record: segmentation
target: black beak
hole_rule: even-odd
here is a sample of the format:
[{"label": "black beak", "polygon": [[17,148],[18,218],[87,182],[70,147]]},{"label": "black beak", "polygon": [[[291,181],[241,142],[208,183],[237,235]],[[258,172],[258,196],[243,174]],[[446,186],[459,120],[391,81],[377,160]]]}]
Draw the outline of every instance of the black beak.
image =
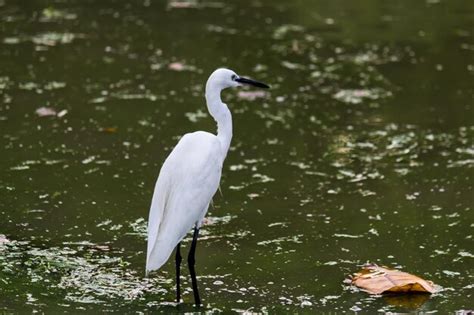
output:
[{"label": "black beak", "polygon": [[235,79],[235,81],[240,83],[249,85],[261,88],[270,88],[267,84],[246,78],[242,77],[239,77]]}]

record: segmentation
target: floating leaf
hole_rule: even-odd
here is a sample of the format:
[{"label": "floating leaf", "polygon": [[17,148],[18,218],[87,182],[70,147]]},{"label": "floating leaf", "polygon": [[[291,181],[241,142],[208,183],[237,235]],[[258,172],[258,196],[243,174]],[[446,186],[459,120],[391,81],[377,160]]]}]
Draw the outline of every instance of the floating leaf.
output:
[{"label": "floating leaf", "polygon": [[198,6],[198,5],[197,1],[181,1],[173,0],[168,3],[168,7],[171,8],[175,9],[192,8],[197,8]]},{"label": "floating leaf", "polygon": [[10,242],[10,241],[5,235],[1,234],[0,235],[0,246],[2,246],[2,245]]},{"label": "floating leaf", "polygon": [[237,95],[239,98],[252,101],[258,98],[263,98],[268,94],[264,91],[239,91]]},{"label": "floating leaf", "polygon": [[302,69],[306,68],[304,66],[300,64],[287,61],[282,61],[281,64],[284,67],[291,70]]},{"label": "floating leaf", "polygon": [[36,36],[31,37],[31,41],[35,44],[47,46],[54,46],[58,44],[67,44],[71,43],[74,39],[84,37],[84,35],[80,34],[66,33],[46,32],[48,33],[43,33],[35,35]]},{"label": "floating leaf", "polygon": [[44,85],[44,89],[48,90],[52,90],[59,89],[66,87],[66,83],[65,82],[51,81]]},{"label": "floating leaf", "polygon": [[66,110],[61,110],[57,115],[57,117],[61,118],[67,114],[69,112]]},{"label": "floating leaf", "polygon": [[339,91],[333,95],[333,99],[334,98],[344,103],[353,104],[357,104],[361,103],[365,100],[369,99],[370,100],[376,100],[381,98],[385,98],[391,96],[391,92],[378,88],[374,88],[372,89],[345,89]]},{"label": "floating leaf", "polygon": [[43,9],[42,14],[40,18],[40,22],[48,22],[60,20],[72,20],[77,18],[77,14],[71,13],[51,7],[47,8]]},{"label": "floating leaf", "polygon": [[305,29],[301,26],[297,25],[286,24],[280,26],[274,31],[273,36],[274,39],[283,39],[288,33],[293,32],[301,32]]},{"label": "floating leaf", "polygon": [[36,110],[36,114],[41,117],[50,116],[54,116],[56,115],[56,111],[52,108],[48,107],[41,107]]},{"label": "floating leaf", "polygon": [[352,279],[352,284],[371,294],[394,293],[435,293],[436,289],[432,281],[427,281],[421,278],[408,273],[393,269],[389,269],[384,267],[380,267],[376,265],[369,265],[357,273],[355,273]]},{"label": "floating leaf", "polygon": [[224,3],[218,2],[199,2],[196,0],[170,0],[168,3],[168,9],[186,9],[190,8],[192,9],[209,7],[210,8],[220,8],[224,7]]},{"label": "floating leaf", "polygon": [[197,69],[193,66],[187,65],[185,63],[179,62],[173,62],[168,65],[168,69],[171,70],[180,72],[181,71],[194,71]]},{"label": "floating leaf", "polygon": [[57,116],[58,118],[62,118],[69,112],[66,110],[65,109],[58,112],[57,113],[55,109],[48,107],[40,107],[35,111],[38,116],[40,117],[53,116]]}]

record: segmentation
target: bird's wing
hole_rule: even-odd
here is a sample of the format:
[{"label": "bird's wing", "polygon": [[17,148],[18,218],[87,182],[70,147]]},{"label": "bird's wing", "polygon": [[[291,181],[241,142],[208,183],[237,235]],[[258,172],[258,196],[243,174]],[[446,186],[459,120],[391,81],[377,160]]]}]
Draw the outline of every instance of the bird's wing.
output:
[{"label": "bird's wing", "polygon": [[221,145],[216,136],[205,132],[195,132],[184,136],[170,154],[163,165],[156,184],[149,216],[147,258],[146,271],[156,270],[165,263],[174,248],[182,239],[191,228],[203,218],[210,202],[218,187],[221,173],[223,158]]}]

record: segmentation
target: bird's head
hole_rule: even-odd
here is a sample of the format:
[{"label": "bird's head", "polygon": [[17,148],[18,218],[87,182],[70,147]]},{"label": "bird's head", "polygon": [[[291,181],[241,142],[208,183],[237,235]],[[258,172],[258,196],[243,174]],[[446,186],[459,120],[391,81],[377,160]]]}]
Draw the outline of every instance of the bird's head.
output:
[{"label": "bird's head", "polygon": [[239,76],[233,71],[229,69],[223,68],[219,68],[212,73],[209,78],[207,82],[208,87],[212,86],[221,90],[226,88],[247,85],[253,86],[261,88],[269,88],[269,86],[261,82]]}]

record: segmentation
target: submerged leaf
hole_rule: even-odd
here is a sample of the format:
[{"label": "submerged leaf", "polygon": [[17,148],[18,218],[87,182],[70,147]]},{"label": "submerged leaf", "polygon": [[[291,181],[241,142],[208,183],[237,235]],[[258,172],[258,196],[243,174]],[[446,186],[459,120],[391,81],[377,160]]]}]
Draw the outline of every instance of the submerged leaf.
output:
[{"label": "submerged leaf", "polygon": [[411,274],[397,270],[380,267],[376,265],[369,265],[357,273],[355,273],[352,279],[352,284],[371,294],[394,293],[435,293],[436,289],[433,283]]}]

